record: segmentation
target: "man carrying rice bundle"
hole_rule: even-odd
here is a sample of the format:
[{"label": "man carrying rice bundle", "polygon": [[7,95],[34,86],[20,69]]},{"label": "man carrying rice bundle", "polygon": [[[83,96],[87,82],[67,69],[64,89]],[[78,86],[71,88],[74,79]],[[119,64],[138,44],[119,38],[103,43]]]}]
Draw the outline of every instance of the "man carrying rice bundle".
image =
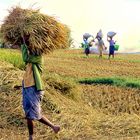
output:
[{"label": "man carrying rice bundle", "polygon": [[33,120],[37,120],[42,123],[52,128],[55,133],[59,132],[61,126],[55,125],[42,115],[41,109],[41,105],[40,105],[44,91],[43,85],[41,77],[42,69],[42,54],[51,52],[56,49],[69,47],[68,46],[69,39],[68,36],[69,30],[67,26],[61,23],[56,21],[53,17],[45,16],[47,15],[40,14],[38,10],[36,11],[28,9],[21,9],[20,7],[16,7],[11,10],[8,17],[5,19],[4,23],[1,28],[5,41],[13,44],[17,44],[22,47],[21,48],[23,61],[25,62],[26,66],[25,74],[24,75],[22,84],[23,106],[24,111],[26,116],[29,134],[29,140],[33,140]]},{"label": "man carrying rice bundle", "polygon": [[23,106],[25,113],[26,116],[29,133],[29,140],[33,140],[33,120],[37,120],[42,123],[51,127],[54,131],[56,134],[60,129],[60,127],[56,125],[55,125],[51,122],[45,117],[43,116],[41,111],[41,107],[40,103],[41,103],[44,92],[44,88],[43,88],[41,76],[42,70],[42,56],[40,55],[33,55],[30,51],[27,46],[29,46],[29,37],[25,36],[24,39],[22,46],[21,44],[22,56],[23,60],[26,64],[26,70],[23,79],[22,87],[23,101]]}]

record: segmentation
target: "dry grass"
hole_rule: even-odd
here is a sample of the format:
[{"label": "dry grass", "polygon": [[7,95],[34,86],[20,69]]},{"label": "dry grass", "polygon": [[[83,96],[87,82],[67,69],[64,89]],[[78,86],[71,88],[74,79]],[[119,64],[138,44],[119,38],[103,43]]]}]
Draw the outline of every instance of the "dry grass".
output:
[{"label": "dry grass", "polygon": [[89,106],[90,106],[97,109],[101,110],[106,114],[111,114],[116,115],[125,113],[134,114],[140,115],[140,108],[139,110],[140,104],[140,89],[135,89],[118,87],[114,86],[102,85],[97,84],[99,85],[86,85],[82,86],[84,94],[84,99]]},{"label": "dry grass", "polygon": [[109,56],[104,56],[104,58],[99,60],[97,55],[92,55],[88,58],[87,59],[83,53],[83,50],[62,50],[60,51],[56,51],[52,54],[50,55],[45,58],[45,64],[48,71],[57,73],[58,74],[65,76],[77,78],[79,79],[80,78],[107,77],[124,77],[139,78],[140,72],[140,62],[136,62],[139,60],[140,60],[140,55],[116,55],[116,59],[114,60],[109,61],[107,58]]},{"label": "dry grass", "polygon": [[51,52],[56,49],[65,48],[67,48],[69,46],[69,42],[70,36],[69,37],[70,31],[70,30],[67,26],[63,24],[55,18],[47,15],[45,15],[39,12],[39,10],[27,9],[23,9],[19,7],[14,7],[9,10],[9,15],[5,18],[4,22],[1,27],[1,31],[5,42],[8,42],[12,44],[16,44],[20,46],[22,44],[21,40],[28,36],[29,36],[29,48],[32,53],[35,54],[39,55],[43,53],[47,53]]},{"label": "dry grass", "polygon": [[[113,75],[118,76],[118,75],[124,78],[127,77],[133,77],[139,80],[138,73],[140,63],[135,61],[140,56],[133,57],[133,62],[128,61],[123,55],[110,62],[105,59],[100,60],[94,55],[89,58],[85,58],[83,54],[78,51],[68,50],[64,50],[62,51],[57,51],[50,55],[46,56],[45,61],[45,69],[44,76],[46,89],[44,98],[42,106],[44,114],[52,121],[61,125],[61,130],[59,134],[55,135],[50,128],[46,127],[38,122],[35,122],[35,139],[44,140],[114,140],[138,140],[140,135],[140,119],[139,115],[140,109],[140,94],[139,96],[140,90],[138,89],[125,88],[107,85],[81,85],[75,82],[75,80],[83,78],[90,77],[89,74],[93,77],[104,77]],[[23,72],[8,63],[4,62],[0,62],[0,77],[1,75],[0,84],[0,131],[0,139],[9,139],[18,140],[27,139],[27,132],[26,123],[22,109],[21,100],[22,102],[21,90],[16,90],[13,85],[21,85],[21,81]],[[98,75],[94,74],[96,68]],[[124,71],[129,72],[124,75]],[[122,63],[124,67],[128,69],[123,68]],[[113,68],[116,66],[118,68]],[[131,56],[128,58],[131,59]],[[110,73],[109,75],[105,74]],[[133,72],[132,69],[133,66]]]}]

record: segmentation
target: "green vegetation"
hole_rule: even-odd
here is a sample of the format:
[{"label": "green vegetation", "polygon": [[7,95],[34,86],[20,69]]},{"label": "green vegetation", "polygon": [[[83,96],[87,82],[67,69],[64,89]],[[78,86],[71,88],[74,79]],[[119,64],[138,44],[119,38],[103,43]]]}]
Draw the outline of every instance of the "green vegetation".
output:
[{"label": "green vegetation", "polygon": [[20,69],[24,69],[25,67],[25,65],[23,61],[22,60],[21,54],[17,51],[10,49],[0,49],[0,59],[1,61],[5,61],[10,63],[14,65],[12,66],[19,68]]},{"label": "green vegetation", "polygon": [[89,85],[94,84],[101,84],[110,85],[123,87],[138,88],[140,89],[140,80],[136,79],[121,78],[113,77],[113,78],[111,77],[109,78],[91,78],[83,79],[79,80],[79,83],[86,84],[91,84]]}]

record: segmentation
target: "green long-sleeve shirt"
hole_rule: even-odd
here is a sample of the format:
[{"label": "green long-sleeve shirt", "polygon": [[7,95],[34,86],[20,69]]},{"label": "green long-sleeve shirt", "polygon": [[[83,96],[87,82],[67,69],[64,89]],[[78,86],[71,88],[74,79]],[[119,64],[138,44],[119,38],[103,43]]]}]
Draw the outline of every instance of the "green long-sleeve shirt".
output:
[{"label": "green long-sleeve shirt", "polygon": [[41,54],[40,56],[36,55],[32,55],[28,54],[28,49],[26,44],[22,44],[24,45],[21,45],[22,54],[23,62],[24,60],[25,64],[32,63],[33,77],[34,77],[35,85],[37,90],[43,90],[43,85],[41,76],[43,69],[42,64],[43,66],[43,60]]}]

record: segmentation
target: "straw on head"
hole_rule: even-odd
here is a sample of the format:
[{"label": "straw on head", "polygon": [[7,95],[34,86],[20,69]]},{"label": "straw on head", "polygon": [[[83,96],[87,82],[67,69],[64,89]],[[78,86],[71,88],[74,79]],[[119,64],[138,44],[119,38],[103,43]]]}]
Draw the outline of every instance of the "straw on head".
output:
[{"label": "straw on head", "polygon": [[66,48],[69,47],[69,35],[70,29],[65,25],[58,21],[53,17],[46,15],[40,13],[39,10],[25,9],[23,9],[19,7],[14,7],[16,8],[12,8],[12,10],[9,10],[9,16],[7,16],[4,22],[1,27],[1,31],[3,34],[4,40],[9,43],[21,45],[21,38],[24,38],[25,35],[30,35],[29,39],[29,43],[30,45],[28,46],[32,52],[33,53],[38,54],[47,53],[51,52],[56,49]]}]

